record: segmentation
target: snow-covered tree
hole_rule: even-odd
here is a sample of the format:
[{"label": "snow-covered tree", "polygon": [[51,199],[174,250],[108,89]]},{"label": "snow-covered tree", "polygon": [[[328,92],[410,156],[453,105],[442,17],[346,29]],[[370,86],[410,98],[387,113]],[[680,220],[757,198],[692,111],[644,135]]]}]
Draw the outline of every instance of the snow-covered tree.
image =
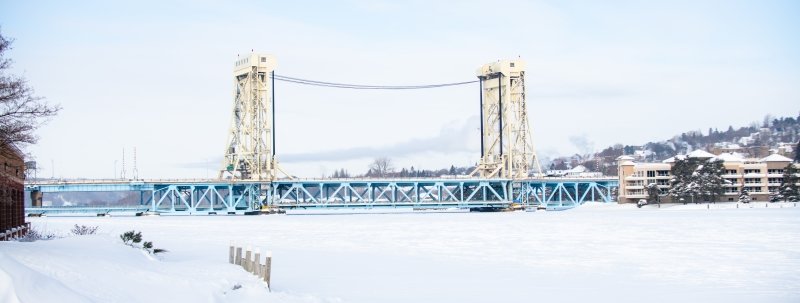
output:
[{"label": "snow-covered tree", "polygon": [[800,141],[798,141],[797,146],[795,148],[795,153],[794,162],[799,163],[800,163]]},{"label": "snow-covered tree", "polygon": [[686,201],[692,199],[696,196],[696,192],[697,184],[693,183],[695,179],[694,173],[697,166],[696,160],[692,158],[684,159],[677,158],[674,163],[671,169],[672,178],[670,181],[670,188],[668,192],[673,201]]},{"label": "snow-covered tree", "polygon": [[774,190],[770,192],[769,199],[770,202],[775,202],[782,201],[783,199],[783,197],[778,190]]},{"label": "snow-covered tree", "polygon": [[800,191],[797,184],[800,180],[800,176],[798,176],[799,170],[791,163],[786,166],[780,188],[780,195],[782,195],[785,202],[786,201],[797,202],[800,198]]},{"label": "snow-covered tree", "polygon": [[699,192],[703,198],[707,201],[715,202],[719,196],[724,195],[724,184],[728,183],[728,181],[721,177],[725,171],[722,160],[711,161],[711,160],[697,167],[697,180]]},{"label": "snow-covered tree", "polygon": [[657,184],[655,183],[649,183],[646,188],[648,197],[647,202],[651,203],[655,202],[660,204],[660,189],[659,189]]},{"label": "snow-covered tree", "polygon": [[723,185],[728,182],[722,176],[724,172],[723,161],[719,160],[715,161],[704,161],[694,158],[688,158],[686,159],[677,159],[673,165],[671,171],[673,178],[670,183],[669,195],[676,201],[684,200],[697,202],[701,199],[708,201],[716,201],[719,196],[723,195],[724,191]]},{"label": "snow-covered tree", "polygon": [[749,203],[751,202],[751,198],[748,191],[746,190],[742,190],[739,197],[738,202],[743,203]]}]

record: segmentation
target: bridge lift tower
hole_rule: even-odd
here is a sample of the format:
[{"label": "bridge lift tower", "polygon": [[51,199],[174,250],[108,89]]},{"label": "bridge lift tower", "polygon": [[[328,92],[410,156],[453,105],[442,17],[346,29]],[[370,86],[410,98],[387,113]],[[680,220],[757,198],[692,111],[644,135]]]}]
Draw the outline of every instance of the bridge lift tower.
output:
[{"label": "bridge lift tower", "polygon": [[277,171],[281,171],[275,158],[274,117],[274,70],[276,66],[276,59],[272,55],[252,53],[246,56],[238,57],[234,65],[234,106],[222,166],[219,177],[246,180],[275,180]]},{"label": "bridge lift tower", "polygon": [[478,175],[483,178],[527,179],[532,168],[534,176],[541,176],[541,168],[535,152],[528,120],[525,93],[525,62],[519,59],[513,60],[502,60],[484,65],[478,69],[477,74],[480,81],[481,91],[481,159],[472,175]]}]

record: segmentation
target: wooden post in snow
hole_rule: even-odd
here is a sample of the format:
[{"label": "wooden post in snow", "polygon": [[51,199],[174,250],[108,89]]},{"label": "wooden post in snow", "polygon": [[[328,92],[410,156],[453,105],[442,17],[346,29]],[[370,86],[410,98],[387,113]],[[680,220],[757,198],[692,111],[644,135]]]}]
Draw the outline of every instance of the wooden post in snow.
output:
[{"label": "wooden post in snow", "polygon": [[257,276],[260,277],[261,268],[260,255],[261,257],[260,250],[261,249],[256,249],[254,255],[254,263],[252,267],[252,273]]},{"label": "wooden post in snow", "polygon": [[246,271],[251,272],[250,268],[251,258],[251,249],[252,248],[248,247],[245,253],[245,258],[243,262],[243,266]]},{"label": "wooden post in snow", "polygon": [[236,249],[235,260],[235,265],[241,265],[242,249],[241,247],[237,247]]},{"label": "wooden post in snow", "polygon": [[264,280],[267,284],[268,288],[271,292],[271,266],[272,252],[267,250],[266,254],[266,258],[264,268]]},{"label": "wooden post in snow", "polygon": [[229,249],[229,263],[231,264],[235,264],[235,247],[233,242],[231,242]]}]

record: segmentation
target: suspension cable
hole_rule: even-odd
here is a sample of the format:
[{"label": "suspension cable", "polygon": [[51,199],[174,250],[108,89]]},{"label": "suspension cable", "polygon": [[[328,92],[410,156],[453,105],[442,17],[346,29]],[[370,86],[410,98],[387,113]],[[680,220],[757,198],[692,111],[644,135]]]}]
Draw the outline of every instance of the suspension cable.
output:
[{"label": "suspension cable", "polygon": [[400,90],[423,89],[436,88],[469,84],[478,82],[478,80],[459,82],[434,84],[416,85],[372,85],[350,84],[330,82],[311,80],[273,74],[273,79],[280,81],[298,84],[334,88],[357,89],[389,90]]}]

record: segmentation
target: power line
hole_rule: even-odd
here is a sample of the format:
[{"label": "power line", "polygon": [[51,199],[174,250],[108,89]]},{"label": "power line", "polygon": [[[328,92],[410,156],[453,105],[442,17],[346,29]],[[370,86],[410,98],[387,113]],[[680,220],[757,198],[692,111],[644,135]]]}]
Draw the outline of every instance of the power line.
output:
[{"label": "power line", "polygon": [[273,74],[273,79],[280,81],[298,84],[334,88],[357,89],[389,90],[400,90],[423,89],[436,88],[469,84],[478,82],[478,80],[459,82],[434,84],[416,85],[373,85],[351,84],[340,83],[312,80]]}]

